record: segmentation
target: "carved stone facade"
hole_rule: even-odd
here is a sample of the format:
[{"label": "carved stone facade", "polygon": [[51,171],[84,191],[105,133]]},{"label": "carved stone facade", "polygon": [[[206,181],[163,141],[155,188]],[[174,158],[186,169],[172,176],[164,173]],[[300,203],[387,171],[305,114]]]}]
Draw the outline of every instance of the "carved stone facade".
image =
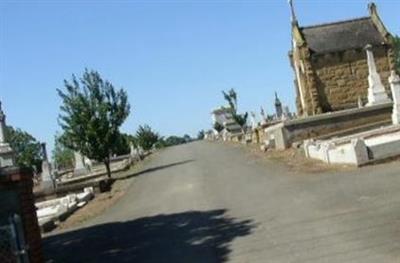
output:
[{"label": "carved stone facade", "polygon": [[390,95],[390,90],[388,79],[394,66],[393,37],[386,29],[378,15],[375,4],[371,3],[369,7],[370,16],[351,20],[306,27],[300,27],[294,15],[292,19],[292,51],[288,54],[295,74],[295,84],[297,97],[296,104],[299,115],[308,116],[328,112],[358,107],[359,97],[365,105],[368,100],[368,65],[365,47],[371,44],[377,70],[385,87]]}]

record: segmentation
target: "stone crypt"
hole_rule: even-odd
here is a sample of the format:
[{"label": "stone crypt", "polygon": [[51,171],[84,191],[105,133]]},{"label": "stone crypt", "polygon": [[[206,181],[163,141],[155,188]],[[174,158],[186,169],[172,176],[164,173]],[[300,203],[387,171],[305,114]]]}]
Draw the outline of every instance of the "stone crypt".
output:
[{"label": "stone crypt", "polygon": [[387,81],[391,71],[394,67],[393,37],[388,31],[379,16],[375,3],[368,4],[369,16],[343,21],[303,27],[299,25],[291,0],[290,0],[292,16],[292,49],[289,53],[290,62],[295,74],[295,84],[297,97],[296,104],[299,116],[308,116],[322,113],[354,108],[361,103],[366,104],[368,96],[368,79],[369,71],[365,49],[367,45],[375,58],[377,71],[381,78],[388,94],[390,94],[390,89]]}]

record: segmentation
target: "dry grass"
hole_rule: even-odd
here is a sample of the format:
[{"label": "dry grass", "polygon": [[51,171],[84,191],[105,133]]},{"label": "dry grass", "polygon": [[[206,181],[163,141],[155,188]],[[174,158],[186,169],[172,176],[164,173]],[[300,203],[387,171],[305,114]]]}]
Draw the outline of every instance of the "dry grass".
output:
[{"label": "dry grass", "polygon": [[278,162],[287,167],[291,170],[297,173],[320,173],[338,171],[347,171],[357,169],[355,166],[343,165],[333,165],[327,164],[321,161],[312,159],[306,158],[302,150],[298,149],[291,148],[284,150],[270,150],[266,152],[262,152],[260,149],[260,145],[251,144],[249,145],[243,145],[241,144],[250,155],[256,158],[263,160],[270,161],[274,161]]}]

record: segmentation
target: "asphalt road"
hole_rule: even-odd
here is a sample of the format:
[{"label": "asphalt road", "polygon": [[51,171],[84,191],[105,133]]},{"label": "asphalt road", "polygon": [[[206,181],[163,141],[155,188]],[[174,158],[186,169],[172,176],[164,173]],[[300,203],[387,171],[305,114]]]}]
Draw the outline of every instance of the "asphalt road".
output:
[{"label": "asphalt road", "polygon": [[367,167],[347,172],[334,172],[319,174],[305,174],[292,172],[282,164],[260,160],[249,155],[241,147],[205,142],[197,142],[169,148],[154,156],[143,172],[126,182],[132,184],[124,197],[102,215],[86,223],[79,228],[47,237],[44,241],[46,256],[52,262],[200,262],[208,263],[217,262],[364,262],[400,262],[400,167],[399,162]]}]

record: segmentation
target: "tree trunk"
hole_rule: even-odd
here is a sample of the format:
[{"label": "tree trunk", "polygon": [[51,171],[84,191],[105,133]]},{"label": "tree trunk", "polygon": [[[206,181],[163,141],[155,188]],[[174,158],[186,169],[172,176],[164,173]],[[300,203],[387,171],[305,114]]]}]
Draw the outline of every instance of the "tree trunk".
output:
[{"label": "tree trunk", "polygon": [[110,161],[108,158],[104,160],[104,165],[105,163],[108,178],[111,179],[111,172],[110,165]]}]

